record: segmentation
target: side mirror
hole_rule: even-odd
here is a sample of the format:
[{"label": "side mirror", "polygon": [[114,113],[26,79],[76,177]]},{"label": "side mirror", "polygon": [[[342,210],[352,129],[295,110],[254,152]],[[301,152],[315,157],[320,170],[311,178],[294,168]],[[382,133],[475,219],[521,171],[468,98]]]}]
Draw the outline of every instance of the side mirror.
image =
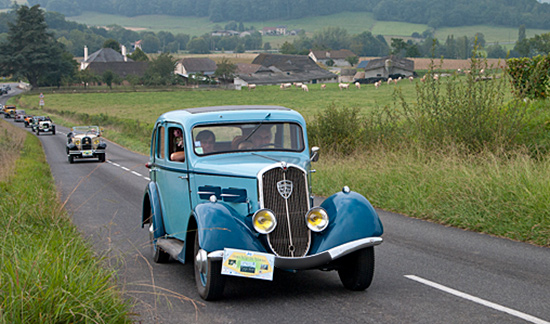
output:
[{"label": "side mirror", "polygon": [[310,161],[313,162],[317,162],[319,158],[319,147],[315,146],[311,148]]}]

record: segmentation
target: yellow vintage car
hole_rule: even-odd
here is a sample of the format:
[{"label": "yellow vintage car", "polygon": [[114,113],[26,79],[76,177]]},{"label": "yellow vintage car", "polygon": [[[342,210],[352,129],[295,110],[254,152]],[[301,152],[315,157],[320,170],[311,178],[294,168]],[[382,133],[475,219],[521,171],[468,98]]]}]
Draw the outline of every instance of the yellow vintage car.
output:
[{"label": "yellow vintage car", "polygon": [[5,105],[3,110],[5,119],[6,118],[15,118],[16,105]]}]

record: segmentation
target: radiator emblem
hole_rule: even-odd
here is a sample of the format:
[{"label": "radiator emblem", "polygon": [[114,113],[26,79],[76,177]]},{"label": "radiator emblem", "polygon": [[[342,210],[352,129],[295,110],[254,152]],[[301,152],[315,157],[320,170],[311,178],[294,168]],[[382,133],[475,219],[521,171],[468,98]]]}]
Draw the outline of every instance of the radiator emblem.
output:
[{"label": "radiator emblem", "polygon": [[282,181],[277,182],[277,188],[279,193],[284,199],[288,199],[291,196],[293,188],[293,184],[292,181],[286,180],[280,180]]}]

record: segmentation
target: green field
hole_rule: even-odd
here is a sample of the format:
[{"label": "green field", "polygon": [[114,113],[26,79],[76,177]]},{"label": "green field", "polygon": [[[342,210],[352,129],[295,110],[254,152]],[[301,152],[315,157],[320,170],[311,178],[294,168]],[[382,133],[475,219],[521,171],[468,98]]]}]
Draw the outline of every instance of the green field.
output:
[{"label": "green field", "polygon": [[[280,105],[295,109],[304,115],[306,119],[311,119],[320,111],[334,102],[339,106],[358,107],[365,113],[378,107],[393,103],[392,95],[396,85],[384,85],[377,89],[371,84],[362,85],[361,89],[352,88],[340,91],[337,84],[327,84],[326,90],[321,90],[319,85],[309,85],[309,92],[305,92],[300,89],[294,88],[280,91],[279,86],[261,86],[252,91],[244,90],[239,91],[231,90],[207,90],[191,91],[187,90],[163,92],[138,92],[130,94],[117,92],[99,93],[74,93],[60,94],[44,92],[45,98],[45,107],[56,111],[69,110],[81,113],[107,114],[139,120],[141,122],[152,123],[162,113],[173,110],[199,106],[232,105],[252,105],[257,104]],[[418,80],[413,82],[403,81],[397,84],[407,98],[413,100],[415,92],[415,85]],[[20,102],[27,107],[38,107],[38,94],[34,96],[23,96]]]},{"label": "green field", "polygon": [[[426,25],[387,21],[378,21],[374,19],[372,13],[345,12],[332,15],[317,17],[310,17],[294,20],[282,20],[245,22],[245,27],[253,26],[258,30],[264,27],[271,27],[284,24],[289,30],[296,29],[303,29],[310,36],[314,33],[330,26],[345,28],[351,36],[368,30],[375,35],[384,35],[389,39],[393,37],[410,37],[413,32],[421,33],[430,28]],[[164,30],[174,33],[184,33],[193,36],[199,36],[210,32],[215,29],[216,25],[223,28],[228,22],[211,23],[207,18],[163,16],[144,16],[128,17],[90,12],[81,15],[67,18],[67,19],[92,26],[105,26],[116,24],[129,28],[140,30],[148,30],[156,32]],[[496,42],[503,44],[516,41],[518,36],[518,28],[514,28],[480,25],[451,28],[443,28],[435,31],[436,36],[443,41],[451,34],[456,37],[465,36],[472,37],[478,32],[483,33],[487,42],[492,43]],[[286,41],[292,42],[294,36],[278,37],[273,36],[264,38],[264,42],[270,42],[274,49]],[[550,31],[537,29],[526,29],[526,37],[532,37],[536,34],[546,33]]]}]

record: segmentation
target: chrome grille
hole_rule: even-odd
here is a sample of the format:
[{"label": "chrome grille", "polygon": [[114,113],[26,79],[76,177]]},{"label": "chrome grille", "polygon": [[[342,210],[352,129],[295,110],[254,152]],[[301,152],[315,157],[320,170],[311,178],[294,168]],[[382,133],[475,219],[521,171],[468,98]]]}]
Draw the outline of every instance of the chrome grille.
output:
[{"label": "chrome grille", "polygon": [[82,150],[91,150],[92,148],[91,138],[89,137],[84,137],[82,140]]},{"label": "chrome grille", "polygon": [[[290,166],[285,170],[280,165],[266,171],[261,175],[262,187],[263,208],[267,208],[271,210],[275,213],[277,220],[277,226],[273,232],[268,235],[268,241],[274,253],[280,256],[289,257],[301,257],[306,255],[309,249],[311,236],[305,220],[305,216],[309,208],[309,199],[308,190],[305,172],[299,168]],[[286,200],[279,191],[277,184],[282,181],[288,181],[292,182],[292,191]]]}]

